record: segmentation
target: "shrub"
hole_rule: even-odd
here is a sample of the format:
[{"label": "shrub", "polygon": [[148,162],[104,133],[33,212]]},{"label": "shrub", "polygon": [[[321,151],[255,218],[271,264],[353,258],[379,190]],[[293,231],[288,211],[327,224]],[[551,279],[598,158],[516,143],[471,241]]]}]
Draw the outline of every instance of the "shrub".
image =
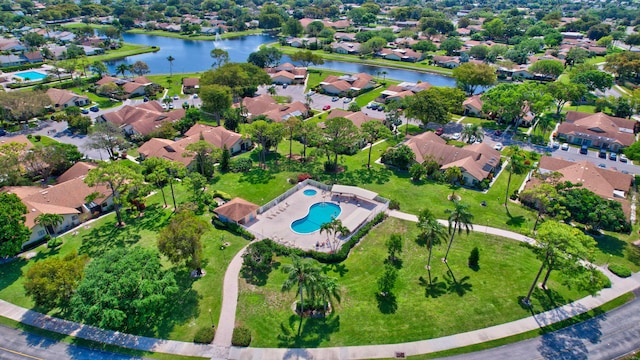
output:
[{"label": "shrub", "polygon": [[474,247],[472,250],[468,259],[468,267],[476,271],[479,269],[479,251],[477,247]]},{"label": "shrub", "polygon": [[256,236],[245,229],[241,226],[234,223],[223,222],[217,217],[212,218],[212,223],[216,229],[222,229],[227,230],[232,233],[236,235],[240,236],[247,240],[254,240]]},{"label": "shrub", "polygon": [[613,273],[619,277],[624,278],[626,278],[632,275],[632,273],[630,269],[625,266],[617,264],[608,264],[608,269]]},{"label": "shrub", "polygon": [[400,204],[397,200],[391,199],[389,203],[389,209],[392,210],[399,210],[400,208]]},{"label": "shrub", "polygon": [[54,238],[47,240],[47,247],[50,248],[55,248],[61,245],[62,245],[63,242],[61,238],[57,237],[58,238]]},{"label": "shrub", "polygon": [[41,141],[41,135],[35,135],[34,137],[36,142],[37,140],[38,142]]},{"label": "shrub", "polygon": [[236,173],[240,172],[244,173],[250,171],[252,167],[252,163],[251,159],[245,158],[241,158],[243,159],[238,159],[231,162],[230,168],[232,172],[236,172]]},{"label": "shrub", "polygon": [[215,334],[215,329],[212,327],[207,327],[209,326],[205,327],[202,327],[198,329],[194,336],[194,342],[196,343],[205,344],[209,344],[213,341]]},{"label": "shrub", "polygon": [[313,177],[308,173],[302,173],[297,176],[298,182],[301,182],[308,179],[310,179]]},{"label": "shrub", "polygon": [[235,346],[241,346],[246,347],[250,345],[252,339],[250,330],[244,327],[235,327],[232,336],[232,345]]}]

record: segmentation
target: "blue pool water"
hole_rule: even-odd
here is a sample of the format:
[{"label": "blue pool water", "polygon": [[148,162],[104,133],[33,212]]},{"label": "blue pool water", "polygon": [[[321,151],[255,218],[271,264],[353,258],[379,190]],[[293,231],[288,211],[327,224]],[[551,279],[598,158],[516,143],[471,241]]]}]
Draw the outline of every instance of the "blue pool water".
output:
[{"label": "blue pool water", "polygon": [[15,74],[14,76],[21,78],[24,80],[34,81],[38,81],[43,79],[47,76],[46,75],[42,73],[34,71],[25,71],[27,72],[23,72]]},{"label": "blue pool water", "polygon": [[308,190],[304,190],[303,193],[306,196],[313,196],[317,194],[317,191],[313,189],[306,189]]},{"label": "blue pool water", "polygon": [[291,223],[291,227],[294,232],[302,234],[309,234],[319,230],[322,224],[329,222],[334,218],[337,218],[341,212],[340,206],[332,203],[323,202],[313,204],[310,208],[309,212],[306,216]]}]

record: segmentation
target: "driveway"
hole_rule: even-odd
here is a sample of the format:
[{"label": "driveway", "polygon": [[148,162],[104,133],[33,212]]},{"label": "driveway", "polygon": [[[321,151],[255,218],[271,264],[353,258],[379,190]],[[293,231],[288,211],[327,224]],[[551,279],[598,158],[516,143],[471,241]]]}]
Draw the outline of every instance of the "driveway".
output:
[{"label": "driveway", "polygon": [[625,163],[618,160],[609,160],[607,152],[607,158],[599,158],[599,152],[594,150],[589,149],[588,154],[584,155],[579,153],[580,148],[570,147],[567,151],[559,149],[552,150],[552,157],[572,161],[578,162],[586,160],[596,165],[604,164],[605,168],[615,170],[628,172],[632,174],[640,175],[640,166],[635,165],[630,161]]}]

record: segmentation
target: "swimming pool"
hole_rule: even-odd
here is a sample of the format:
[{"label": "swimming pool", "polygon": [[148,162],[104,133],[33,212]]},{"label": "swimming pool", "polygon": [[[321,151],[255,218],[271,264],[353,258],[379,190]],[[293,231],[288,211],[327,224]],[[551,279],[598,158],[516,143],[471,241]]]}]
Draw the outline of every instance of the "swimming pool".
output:
[{"label": "swimming pool", "polygon": [[292,222],[291,228],[294,232],[302,234],[309,234],[319,230],[322,224],[330,222],[333,218],[337,218],[341,212],[340,206],[332,203],[324,202],[320,202],[312,205],[309,210],[308,214],[304,217]]},{"label": "swimming pool", "polygon": [[313,189],[307,189],[303,191],[303,194],[306,196],[313,196],[317,194],[317,191]]},{"label": "swimming pool", "polygon": [[20,78],[24,81],[38,81],[43,79],[48,75],[35,71],[25,71],[27,72],[23,72],[15,74],[14,76]]}]

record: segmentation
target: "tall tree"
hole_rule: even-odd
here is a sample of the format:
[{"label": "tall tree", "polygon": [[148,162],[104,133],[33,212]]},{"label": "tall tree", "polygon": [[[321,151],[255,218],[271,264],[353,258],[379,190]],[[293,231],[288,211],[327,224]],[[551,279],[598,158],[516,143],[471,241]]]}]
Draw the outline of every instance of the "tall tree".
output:
[{"label": "tall tree", "polygon": [[321,224],[320,229],[320,234],[325,233],[327,234],[327,238],[332,237],[331,241],[328,241],[332,254],[338,251],[339,246],[338,246],[340,242],[338,236],[348,236],[349,232],[348,228],[342,224],[341,220],[333,218],[330,222]]},{"label": "tall tree", "polygon": [[536,231],[539,223],[542,218],[543,214],[554,212],[558,214],[559,219],[564,210],[561,207],[560,202],[561,196],[558,192],[555,186],[548,183],[542,183],[537,185],[536,185],[531,188],[524,191],[520,194],[520,199],[523,203],[533,207],[537,210],[537,214],[533,229],[534,233]]},{"label": "tall tree", "polygon": [[307,67],[312,64],[315,65],[320,65],[325,64],[321,56],[314,53],[308,50],[301,50],[289,56],[293,62],[299,62],[302,66]]},{"label": "tall tree", "polygon": [[[64,219],[62,215],[58,214],[48,213],[40,213],[34,220],[35,223],[40,225],[45,228],[46,233],[51,236],[56,234],[56,229],[59,225],[63,223]],[[52,231],[49,230],[51,227]]]},{"label": "tall tree", "polygon": [[200,170],[200,174],[207,179],[210,171],[213,175],[213,163],[218,157],[220,149],[215,148],[213,145],[203,140],[199,140],[186,146],[185,150],[187,150],[185,153],[186,156],[194,156],[197,164]]},{"label": "tall tree", "polygon": [[214,84],[227,86],[231,88],[233,93],[234,98],[254,95],[259,85],[270,84],[272,81],[270,76],[262,69],[252,64],[244,63],[227,63],[214,70],[205,71],[200,79],[200,87]]},{"label": "tall tree", "polygon": [[17,195],[4,192],[0,192],[0,258],[4,258],[13,256],[19,253],[23,243],[29,239],[31,233],[29,229],[25,224],[26,220],[27,208]]},{"label": "tall tree", "polygon": [[172,272],[163,271],[158,252],[140,247],[131,248],[116,248],[92,260],[87,266],[84,277],[80,282],[70,302],[71,318],[76,321],[106,329],[126,332],[139,331],[143,329],[155,328],[166,315],[169,301],[178,295],[179,290]]},{"label": "tall tree", "polygon": [[[304,293],[310,294],[317,285],[321,276],[320,268],[316,266],[308,259],[301,259],[293,254],[291,257],[293,263],[282,265],[282,272],[288,276],[282,286],[282,291],[289,291],[295,287],[300,297],[300,320],[302,323],[302,319],[304,312]],[[300,324],[299,333],[300,333],[302,324]]]},{"label": "tall tree", "polygon": [[84,267],[90,258],[85,254],[80,256],[74,251],[62,258],[58,257],[51,257],[37,262],[30,267],[26,273],[24,286],[26,295],[30,296],[38,306],[42,306],[48,309],[60,308],[64,310],[68,308],[68,304],[83,276]]},{"label": "tall tree", "polygon": [[138,76],[142,76],[150,72],[149,66],[145,62],[138,60],[140,61],[136,61],[132,66],[131,64],[131,69],[130,71]]},{"label": "tall tree", "polygon": [[484,132],[481,126],[477,124],[467,124],[463,129],[461,133],[461,140],[465,141],[468,143],[470,143],[472,139],[476,139],[481,142],[484,136]]},{"label": "tall tree", "polygon": [[320,136],[320,132],[318,127],[315,123],[307,121],[302,123],[302,125],[298,131],[298,135],[303,146],[303,151],[302,156],[305,163],[307,159],[307,147],[311,144]]},{"label": "tall tree", "polygon": [[90,69],[91,71],[100,77],[101,77],[105,74],[108,73],[108,69],[105,64],[101,61],[95,61],[91,64]]},{"label": "tall tree", "polygon": [[0,93],[0,113],[5,121],[17,122],[18,124],[25,123],[29,120],[43,113],[46,107],[52,105],[51,99],[43,91],[37,91],[29,92],[27,97],[25,93],[20,91],[5,91]]},{"label": "tall tree", "polygon": [[218,48],[214,48],[216,49],[211,50],[210,55],[212,57],[214,61],[212,65],[213,68],[218,68],[228,63],[229,61],[229,53],[223,49]]},{"label": "tall tree", "polygon": [[595,250],[596,243],[593,238],[585,234],[579,229],[575,228],[570,225],[561,223],[554,221],[547,221],[540,226],[537,233],[538,236],[536,240],[540,247],[538,254],[542,261],[541,266],[527,295],[523,300],[524,304],[529,304],[530,298],[541,274],[545,266],[547,270],[541,287],[545,288],[551,272],[554,270],[559,270],[564,272],[573,273],[576,268],[583,268],[583,261],[590,261]]},{"label": "tall tree", "polygon": [[95,168],[89,171],[84,180],[87,185],[94,186],[97,184],[102,184],[108,186],[111,191],[117,218],[117,226],[124,225],[120,208],[122,204],[123,195],[126,199],[126,194],[128,190],[137,186],[143,181],[143,176],[121,162],[113,161],[111,162],[102,162]]},{"label": "tall tree", "polygon": [[481,97],[483,104],[482,111],[485,113],[491,113],[495,115],[497,119],[504,121],[507,123],[512,122],[516,123],[520,121],[524,114],[525,108],[525,99],[524,94],[519,84],[501,83],[486,91]]},{"label": "tall tree", "polygon": [[325,128],[323,131],[323,146],[327,154],[327,162],[332,163],[328,155],[332,153],[334,157],[332,164],[332,169],[337,171],[338,155],[352,148],[360,138],[358,129],[351,120],[343,117],[337,117],[325,121]]},{"label": "tall tree", "polygon": [[571,101],[578,101],[586,94],[587,90],[586,86],[580,84],[570,83],[566,83],[557,81],[546,84],[546,92],[549,93],[554,100],[556,107],[556,115],[560,115],[561,111],[566,104]]},{"label": "tall tree", "polygon": [[169,224],[158,233],[158,250],[164,255],[174,264],[178,264],[184,262],[187,267],[193,269],[195,268],[198,276],[202,274],[201,266],[202,254],[202,246],[201,237],[208,229],[208,223],[189,210],[181,210],[173,216]]},{"label": "tall tree", "polygon": [[472,222],[473,216],[468,210],[469,206],[461,203],[454,199],[454,209],[447,209],[447,213],[449,214],[448,220],[450,237],[448,246],[447,250],[445,254],[444,261],[447,262],[448,254],[453,243],[456,232],[461,235],[463,228],[465,228],[467,235],[473,227]]},{"label": "tall tree", "polygon": [[292,158],[292,143],[294,138],[299,132],[303,122],[297,117],[291,116],[284,122],[284,127],[286,135],[289,141],[289,160],[293,159]]},{"label": "tall tree", "polygon": [[214,115],[218,126],[220,125],[221,114],[230,109],[232,102],[231,88],[227,86],[214,84],[210,85],[207,85],[200,87],[199,94],[202,101],[202,112],[208,112]]},{"label": "tall tree", "polygon": [[106,121],[104,122],[99,122],[95,124],[85,146],[91,149],[101,150],[105,150],[110,158],[114,160],[115,156],[116,149],[120,148],[126,145],[126,141],[124,137],[124,131],[111,122]]},{"label": "tall tree", "polygon": [[613,81],[613,76],[605,72],[595,69],[591,70],[581,71],[572,72],[570,78],[571,83],[585,85],[588,91],[593,91],[598,90],[603,92],[612,87],[614,82]]},{"label": "tall tree", "polygon": [[266,153],[268,149],[269,133],[270,124],[263,120],[257,120],[250,124],[248,128],[248,132],[253,140],[260,144],[261,149],[260,153],[259,160],[262,164],[266,164]]},{"label": "tall tree", "polygon": [[172,69],[173,61],[175,61],[175,58],[173,56],[169,55],[167,58],[168,63],[169,61],[170,69],[170,77],[172,77]]},{"label": "tall tree", "polygon": [[474,94],[478,86],[486,86],[493,85],[497,79],[495,68],[487,64],[477,64],[468,62],[461,65],[453,70],[453,76],[456,80],[456,85],[469,95]]},{"label": "tall tree", "polygon": [[116,69],[116,74],[120,73],[124,78],[125,76],[125,74],[130,71],[130,66],[123,62],[117,65],[115,71]]},{"label": "tall tree", "polygon": [[392,136],[391,132],[381,121],[377,120],[371,120],[362,124],[361,128],[361,132],[364,136],[365,140],[369,145],[368,158],[367,168],[370,168],[371,156],[373,145],[376,141],[381,139],[390,137]]},{"label": "tall tree", "polygon": [[431,284],[431,268],[430,264],[432,255],[432,249],[434,245],[446,240],[447,234],[446,228],[440,224],[433,213],[428,209],[424,209],[419,213],[417,226],[420,232],[419,238],[423,240],[428,248],[428,259],[427,268],[429,277],[429,281]]},{"label": "tall tree", "polygon": [[533,73],[542,75],[545,77],[554,79],[561,75],[564,70],[564,66],[561,61],[555,60],[539,60],[530,65],[528,69]]},{"label": "tall tree", "polygon": [[408,116],[420,120],[425,125],[431,122],[442,124],[446,124],[449,120],[448,107],[442,102],[440,97],[435,92],[428,90],[422,91],[413,96],[406,98],[407,105],[406,110]]},{"label": "tall tree", "polygon": [[513,173],[519,174],[523,173],[526,169],[525,161],[526,159],[526,154],[518,145],[514,145],[506,148],[505,153],[508,162],[507,167],[508,172],[509,170],[509,175],[506,190],[504,205],[508,212],[508,206],[510,187],[511,179]]}]

